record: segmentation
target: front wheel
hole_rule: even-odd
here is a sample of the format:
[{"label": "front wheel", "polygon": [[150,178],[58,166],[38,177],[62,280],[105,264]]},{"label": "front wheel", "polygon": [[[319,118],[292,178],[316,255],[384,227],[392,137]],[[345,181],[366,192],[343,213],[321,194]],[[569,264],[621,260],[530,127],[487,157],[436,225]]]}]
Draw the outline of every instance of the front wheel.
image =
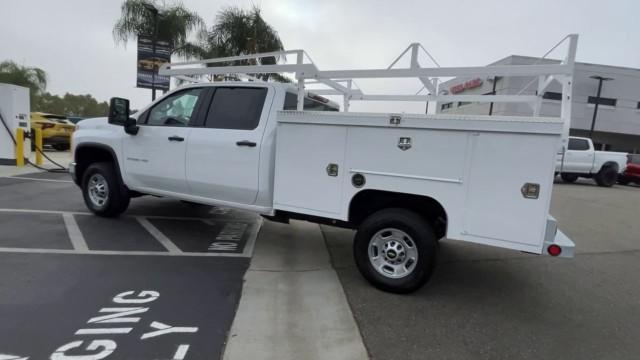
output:
[{"label": "front wheel", "polygon": [[355,261],[362,275],[373,285],[382,290],[394,293],[410,293],[422,287],[429,279],[435,266],[437,251],[437,241],[432,229],[424,219],[414,212],[398,208],[392,208],[379,211],[366,218],[360,226],[354,240],[354,253]]},{"label": "front wheel", "polygon": [[130,197],[127,191],[122,185],[113,164],[106,162],[95,163],[89,166],[84,173],[82,183],[82,192],[86,206],[96,215],[104,217],[114,217],[125,211],[129,205]]}]

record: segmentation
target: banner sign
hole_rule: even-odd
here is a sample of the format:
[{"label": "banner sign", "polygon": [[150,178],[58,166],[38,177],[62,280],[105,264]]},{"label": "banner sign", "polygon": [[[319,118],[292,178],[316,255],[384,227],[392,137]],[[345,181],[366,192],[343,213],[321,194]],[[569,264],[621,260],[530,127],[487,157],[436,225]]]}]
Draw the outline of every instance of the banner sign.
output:
[{"label": "banner sign", "polygon": [[160,40],[156,41],[155,52],[154,54],[153,37],[140,35],[138,38],[137,63],[137,87],[142,88],[152,88],[154,83],[157,90],[169,90],[170,77],[158,75],[158,70],[162,64],[170,62],[170,47],[168,42]]},{"label": "banner sign", "polygon": [[449,89],[452,94],[457,94],[462,92],[466,90],[476,88],[481,86],[483,82],[480,78],[475,78],[464,83],[453,86]]}]

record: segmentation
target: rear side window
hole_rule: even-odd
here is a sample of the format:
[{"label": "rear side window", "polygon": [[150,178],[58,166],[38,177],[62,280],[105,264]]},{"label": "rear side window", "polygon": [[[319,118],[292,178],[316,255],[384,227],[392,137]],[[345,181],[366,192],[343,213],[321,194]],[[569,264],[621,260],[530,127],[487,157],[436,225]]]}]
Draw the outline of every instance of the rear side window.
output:
[{"label": "rear side window", "polygon": [[258,88],[236,87],[234,88],[217,88],[215,92],[207,114],[205,125],[208,128],[226,129],[247,130],[253,130],[258,126],[267,93],[267,88]]},{"label": "rear side window", "polygon": [[569,150],[575,150],[582,151],[589,150],[589,145],[587,140],[583,139],[578,139],[570,138],[569,141]]},{"label": "rear side window", "polygon": [[[310,111],[339,111],[339,109],[328,105],[320,101],[305,97],[303,106],[303,110]],[[297,110],[297,94],[287,92],[285,96],[285,101],[284,105],[283,110]]]}]

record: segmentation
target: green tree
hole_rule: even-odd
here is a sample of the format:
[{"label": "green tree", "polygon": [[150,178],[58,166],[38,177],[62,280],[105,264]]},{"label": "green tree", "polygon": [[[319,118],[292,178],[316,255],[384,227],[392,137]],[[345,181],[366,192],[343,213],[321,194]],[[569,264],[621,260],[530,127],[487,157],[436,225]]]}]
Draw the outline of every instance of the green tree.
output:
[{"label": "green tree", "polygon": [[75,95],[67,93],[62,97],[46,92],[36,97],[32,107],[33,111],[37,111],[70,116],[93,117],[106,116],[108,113],[108,106],[107,102],[99,102],[90,95]]},{"label": "green tree", "polygon": [[[210,58],[234,56],[285,50],[276,30],[263,19],[260,7],[254,6],[251,10],[246,10],[236,7],[228,7],[223,9],[217,14],[215,24],[205,33],[200,34],[199,42],[195,45],[191,44],[192,52],[202,58]],[[271,78],[277,81],[284,81],[289,82],[290,80],[278,74],[255,74],[266,81]],[[277,63],[279,57],[267,57],[261,59],[261,65],[269,65]],[[228,63],[222,65],[246,65],[255,64],[255,60],[242,60]]]},{"label": "green tree", "polygon": [[44,70],[38,68],[22,66],[12,61],[7,60],[0,63],[0,83],[8,83],[29,88],[31,100],[33,103],[35,97],[42,93],[46,89],[47,81],[47,76]]},{"label": "green tree", "polygon": [[153,36],[154,32],[154,8],[158,10],[157,21],[158,19],[157,35],[158,39],[169,42],[172,54],[188,57],[200,54],[200,49],[194,48],[188,39],[192,32],[198,32],[206,28],[204,22],[198,14],[185,8],[182,4],[165,5],[159,6],[152,0],[125,0],[121,7],[121,16],[117,21],[113,30],[113,35],[116,43],[126,44],[129,40],[134,39],[139,35]]}]

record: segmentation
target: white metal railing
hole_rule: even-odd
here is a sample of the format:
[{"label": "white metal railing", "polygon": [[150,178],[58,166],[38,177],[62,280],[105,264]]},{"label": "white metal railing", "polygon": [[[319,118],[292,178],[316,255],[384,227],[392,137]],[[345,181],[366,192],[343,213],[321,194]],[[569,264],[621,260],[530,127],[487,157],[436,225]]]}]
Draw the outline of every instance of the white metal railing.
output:
[{"label": "white metal railing", "polygon": [[[208,75],[242,75],[252,78],[251,74],[266,73],[294,73],[297,84],[297,110],[303,110],[305,84],[322,84],[328,88],[312,90],[319,95],[338,95],[343,97],[343,110],[349,111],[350,101],[417,101],[421,102],[438,101],[525,103],[530,105],[535,116],[539,115],[543,95],[547,87],[555,80],[562,84],[561,117],[564,122],[563,146],[566,146],[570,123],[571,113],[573,75],[578,38],[578,34],[570,34],[553,47],[550,52],[568,40],[568,48],[566,56],[561,63],[524,65],[503,65],[468,67],[441,67],[423,46],[418,43],[411,43],[386,69],[320,70],[304,50],[290,50],[166,64],[160,68],[159,74],[177,77],[182,80],[200,82],[193,76]],[[472,76],[533,77],[538,80],[537,95],[455,95],[439,93],[439,77],[465,77]],[[424,87],[414,94],[367,94],[358,87],[354,79],[375,79],[398,78],[417,78]],[[263,58],[286,59],[286,55],[295,55],[295,64],[282,63],[262,65]],[[437,67],[422,67],[419,62],[419,54],[421,49]],[[410,53],[410,65],[406,68],[393,68],[407,53]],[[239,61],[249,61],[254,64],[228,65]],[[429,93],[421,95],[422,89],[426,89]]]}]

